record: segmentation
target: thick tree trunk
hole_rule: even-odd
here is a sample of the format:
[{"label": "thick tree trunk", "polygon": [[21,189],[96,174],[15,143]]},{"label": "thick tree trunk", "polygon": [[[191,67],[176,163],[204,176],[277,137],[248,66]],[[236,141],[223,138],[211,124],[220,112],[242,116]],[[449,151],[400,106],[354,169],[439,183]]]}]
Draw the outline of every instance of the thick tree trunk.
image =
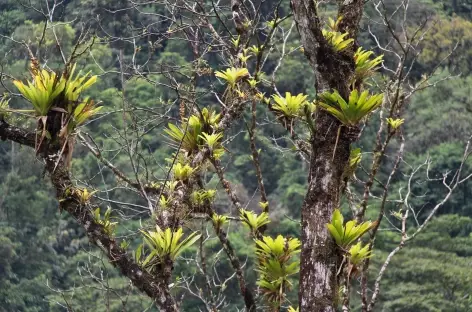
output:
[{"label": "thick tree trunk", "polygon": [[[335,312],[334,304],[337,292],[336,274],[339,262],[336,247],[326,228],[326,224],[330,222],[332,213],[339,203],[339,192],[342,174],[349,156],[349,142],[342,137],[335,148],[339,123],[323,112],[317,119],[316,127],[317,131],[313,139],[313,150],[310,167],[309,178],[309,188],[302,209],[302,245],[299,300],[301,311],[326,312]],[[333,154],[336,147],[334,159]]]},{"label": "thick tree trunk", "polygon": [[[330,222],[333,211],[339,204],[342,175],[349,158],[350,140],[345,127],[341,127],[340,122],[324,111],[319,111],[315,117],[315,132],[312,138],[312,150],[310,162],[309,181],[309,186],[302,209],[302,244],[299,297],[300,311],[305,312],[332,312],[336,310],[335,304],[338,288],[336,276],[340,260],[333,240],[327,230],[326,224]],[[312,0],[291,0],[292,8],[306,56],[315,74],[315,86],[318,93],[335,89],[347,100],[350,92],[349,82],[354,70],[353,51],[354,47],[340,53],[333,51],[322,35],[322,24],[317,13],[316,3]],[[342,32],[348,31],[351,38],[355,39],[362,11],[362,1],[356,0],[340,2],[338,14],[344,17],[339,27]]]}]

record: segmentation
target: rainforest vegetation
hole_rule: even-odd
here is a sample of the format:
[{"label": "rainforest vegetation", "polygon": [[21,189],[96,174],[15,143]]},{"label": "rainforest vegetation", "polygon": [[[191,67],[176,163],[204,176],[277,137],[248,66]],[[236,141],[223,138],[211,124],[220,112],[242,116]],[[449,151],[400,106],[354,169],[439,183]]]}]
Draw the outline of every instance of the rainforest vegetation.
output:
[{"label": "rainforest vegetation", "polygon": [[468,146],[472,135],[472,0],[372,0],[368,1],[258,0],[1,0],[0,9],[0,312],[85,311],[297,311],[472,312],[472,146]]}]

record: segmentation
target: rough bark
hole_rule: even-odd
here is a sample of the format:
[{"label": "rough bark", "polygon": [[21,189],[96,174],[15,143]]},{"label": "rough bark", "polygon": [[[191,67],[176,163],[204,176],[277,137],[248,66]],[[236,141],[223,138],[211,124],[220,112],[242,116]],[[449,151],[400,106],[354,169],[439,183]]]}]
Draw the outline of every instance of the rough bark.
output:
[{"label": "rough bark", "polygon": [[[333,117],[321,110],[315,117],[315,132],[312,138],[312,152],[310,161],[309,186],[302,209],[302,244],[299,297],[300,311],[305,312],[334,312],[338,285],[336,276],[339,259],[335,245],[326,228],[326,224],[330,222],[333,211],[339,204],[343,172],[349,158],[350,141],[347,129],[342,126],[338,143],[336,140],[341,124]],[[306,56],[315,74],[315,86],[318,93],[328,90],[336,89],[346,99],[350,93],[349,82],[354,70],[353,47],[340,53],[333,51],[322,35],[322,26],[318,15],[315,0],[291,0],[292,8]],[[340,27],[342,32],[348,31],[351,38],[355,38],[362,12],[362,1],[352,0],[339,3],[338,15],[342,15],[343,19]]]},{"label": "rough bark", "polygon": [[0,119],[0,139],[3,141],[7,140],[7,139],[25,146],[34,147],[35,145],[35,137],[34,133],[26,131],[22,129],[12,126],[6,122]]},{"label": "rough bark", "polygon": [[313,139],[313,146],[314,152],[311,158],[309,177],[309,188],[302,209],[302,244],[299,299],[301,311],[331,311],[335,312],[334,303],[337,292],[336,274],[339,261],[335,245],[326,228],[326,224],[330,222],[332,213],[339,203],[339,192],[344,168],[349,156],[349,141],[343,138],[339,140],[334,159],[333,154],[335,148],[338,123],[329,116],[323,114],[317,118],[316,127],[317,131]]}]

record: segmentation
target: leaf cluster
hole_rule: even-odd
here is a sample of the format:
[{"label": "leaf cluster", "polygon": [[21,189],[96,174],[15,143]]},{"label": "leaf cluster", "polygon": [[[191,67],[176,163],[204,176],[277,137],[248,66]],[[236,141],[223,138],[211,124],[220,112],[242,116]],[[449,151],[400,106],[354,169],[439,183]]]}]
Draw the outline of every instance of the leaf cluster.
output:
[{"label": "leaf cluster", "polygon": [[261,239],[256,239],[256,253],[259,263],[257,270],[259,277],[257,283],[267,300],[274,305],[279,305],[284,301],[285,293],[292,286],[289,277],[299,272],[299,261],[293,257],[300,252],[301,242],[296,238],[285,238],[280,234],[274,239],[269,236],[265,236]]},{"label": "leaf cluster", "polygon": [[400,127],[404,122],[404,119],[399,119],[387,118],[386,120],[388,124],[393,128],[391,129],[396,129]]},{"label": "leaf cluster", "polygon": [[370,93],[366,90],[360,93],[356,90],[351,91],[348,102],[339,94],[335,89],[332,93],[327,91],[321,94],[320,96],[319,106],[331,114],[347,126],[355,126],[364,118],[382,104],[383,94],[368,95]]},{"label": "leaf cluster", "polygon": [[111,222],[110,215],[111,217],[111,211],[112,213],[111,207],[108,207],[103,216],[103,218],[101,218],[100,211],[100,207],[97,207],[94,211],[94,219],[98,224],[102,225],[105,231],[108,235],[113,235],[114,232],[117,224],[119,223],[115,222]]},{"label": "leaf cluster", "polygon": [[372,51],[366,51],[360,46],[354,54],[355,68],[355,72],[354,76],[356,81],[362,81],[366,78],[370,76],[376,71],[378,67],[383,61],[383,55],[378,56],[373,59],[370,57],[375,53]]},{"label": "leaf cluster", "polygon": [[200,146],[206,145],[212,150],[214,157],[218,158],[222,156],[224,150],[221,146],[220,142],[223,136],[223,133],[215,133],[214,130],[221,118],[221,115],[210,109],[203,108],[200,115],[192,115],[187,119],[183,121],[180,127],[170,123],[168,124],[168,128],[163,130],[173,142],[173,146],[177,148],[179,147],[189,154],[197,151]]},{"label": "leaf cluster", "polygon": [[355,220],[351,220],[344,224],[344,219],[339,209],[335,209],[332,218],[331,223],[328,223],[327,226],[329,231],[335,240],[337,245],[344,249],[348,247],[376,225],[376,222],[367,221],[362,223],[358,225]]},{"label": "leaf cluster", "polygon": [[210,202],[214,200],[216,194],[216,190],[212,189],[208,189],[208,190],[203,189],[201,190],[197,190],[193,192],[192,193],[190,197],[193,204],[199,205],[203,205],[206,202]]},{"label": "leaf cluster", "polygon": [[270,223],[269,217],[268,213],[264,212],[258,215],[255,212],[246,210],[241,208],[240,213],[240,219],[243,223],[245,225],[250,229],[253,234],[257,233],[258,230],[263,226],[269,223]]},{"label": "leaf cluster", "polygon": [[[141,231],[145,243],[151,251],[141,264],[144,268],[150,272],[155,272],[159,265],[167,260],[175,261],[176,257],[193,244],[201,237],[201,234],[194,232],[187,237],[183,238],[184,234],[182,228],[175,230],[167,227],[164,231],[157,227],[157,231]],[[140,258],[142,251],[142,247],[136,251],[137,257]]]},{"label": "leaf cluster", "polygon": [[75,189],[74,192],[77,197],[78,197],[81,204],[84,205],[89,202],[93,195],[98,192],[97,190],[90,192],[89,192],[87,188],[83,188],[85,189]]},{"label": "leaf cluster", "polygon": [[363,247],[361,242],[356,243],[358,244],[352,246],[349,250],[349,260],[352,265],[357,265],[359,264],[366,259],[371,257],[372,255],[372,251],[370,248],[370,244],[367,244]]},{"label": "leaf cluster", "polygon": [[185,181],[189,179],[196,170],[196,169],[187,164],[184,165],[180,163],[177,163],[173,166],[172,170],[173,168],[174,179],[182,181]]},{"label": "leaf cluster", "polygon": [[27,81],[26,84],[18,80],[13,81],[13,83],[24,97],[32,103],[36,116],[46,116],[50,109],[54,101],[64,90],[67,80],[59,78],[55,72],[51,72],[45,69],[41,70],[35,70],[31,71],[32,81]]},{"label": "leaf cluster", "polygon": [[226,82],[232,90],[236,87],[236,83],[242,79],[249,76],[249,72],[248,72],[247,68],[240,68],[230,67],[232,68],[228,68],[224,71],[217,71],[215,72],[215,76],[222,79],[226,81]]},{"label": "leaf cluster", "polygon": [[331,235],[335,240],[336,244],[344,251],[349,250],[349,259],[352,264],[356,264],[366,258],[371,256],[369,249],[369,245],[362,247],[360,242],[352,247],[352,245],[368,231],[376,226],[377,222],[368,221],[357,224],[356,220],[351,220],[344,224],[344,218],[339,209],[335,209],[331,222],[326,225]]},{"label": "leaf cluster", "polygon": [[0,120],[4,119],[4,118],[8,117],[9,113],[9,99],[5,98],[1,98],[0,101]]},{"label": "leaf cluster", "polygon": [[211,218],[213,225],[217,231],[225,224],[228,222],[228,217],[224,215],[219,215],[215,213],[214,213]]},{"label": "leaf cluster", "polygon": [[91,87],[98,80],[96,75],[91,76],[91,71],[83,75],[81,70],[74,78],[75,68],[76,70],[76,64],[74,64],[67,78],[62,77],[61,80],[65,80],[65,87],[64,92],[65,98],[69,101],[73,102],[77,102],[82,92]]},{"label": "leaf cluster", "polygon": [[349,160],[349,167],[355,170],[361,161],[362,159],[362,155],[361,150],[360,148],[356,148],[351,150]]},{"label": "leaf cluster", "polygon": [[337,53],[351,46],[354,41],[355,40],[351,38],[347,39],[344,38],[349,34],[347,32],[342,34],[339,30],[339,24],[343,18],[341,15],[336,21],[331,18],[328,19],[328,28],[321,31],[323,35],[328,42],[333,48]]},{"label": "leaf cluster", "polygon": [[[52,71],[45,69],[40,69],[33,63],[31,72],[32,80],[25,83],[16,79],[13,83],[24,97],[32,103],[36,116],[46,116],[52,106],[54,101],[59,95],[63,94],[65,100],[68,101],[68,112],[72,114],[73,108],[77,104],[81,93],[92,86],[97,81],[97,76],[90,76],[90,72],[84,75],[80,71],[74,78],[76,64],[73,65],[69,76],[59,75]],[[76,112],[82,111],[86,103],[79,103],[83,107]],[[75,117],[80,114],[74,114]],[[87,118],[91,116],[88,114]]]},{"label": "leaf cluster", "polygon": [[291,92],[286,92],[285,97],[282,97],[278,95],[273,95],[272,97],[275,103],[272,107],[273,109],[282,113],[286,117],[293,118],[297,116],[302,112],[305,105],[306,105],[307,101],[306,102],[307,95],[299,94],[295,96],[290,93]]},{"label": "leaf cluster", "polygon": [[346,49],[352,45],[354,41],[354,39],[350,38],[346,39],[346,37],[350,34],[348,33],[342,33],[337,31],[333,31],[325,29],[323,29],[322,32],[323,35],[327,41],[337,53]]}]

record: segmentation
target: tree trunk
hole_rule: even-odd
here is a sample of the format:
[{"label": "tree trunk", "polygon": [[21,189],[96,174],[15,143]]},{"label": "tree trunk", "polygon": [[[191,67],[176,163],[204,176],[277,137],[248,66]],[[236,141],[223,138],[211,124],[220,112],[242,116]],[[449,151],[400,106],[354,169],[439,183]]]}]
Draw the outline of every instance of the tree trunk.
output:
[{"label": "tree trunk", "polygon": [[311,159],[309,177],[309,188],[302,209],[302,243],[300,283],[299,298],[301,311],[326,312],[335,312],[334,304],[337,293],[336,273],[339,261],[334,242],[327,230],[326,224],[330,222],[332,213],[338,206],[342,173],[349,157],[349,142],[343,138],[338,141],[334,158],[333,157],[339,123],[326,113],[322,113],[316,120],[316,133],[313,139],[313,151]]},{"label": "tree trunk", "polygon": [[[325,225],[330,222],[333,211],[339,206],[342,176],[349,159],[350,142],[348,129],[342,127],[339,121],[324,111],[319,111],[315,117],[315,132],[312,138],[312,149],[308,181],[309,185],[302,209],[302,245],[299,296],[300,312],[332,312],[336,310],[335,304],[338,288],[336,275],[340,261],[335,244]],[[291,4],[306,56],[315,73],[315,86],[318,93],[335,89],[346,99],[350,96],[350,81],[355,67],[353,56],[355,46],[342,52],[335,52],[322,36],[322,24],[317,13],[316,3],[312,0],[292,0]],[[339,2],[338,15],[343,16],[340,26],[340,32],[349,32],[349,37],[355,39],[362,11],[362,1],[356,0]]]}]

